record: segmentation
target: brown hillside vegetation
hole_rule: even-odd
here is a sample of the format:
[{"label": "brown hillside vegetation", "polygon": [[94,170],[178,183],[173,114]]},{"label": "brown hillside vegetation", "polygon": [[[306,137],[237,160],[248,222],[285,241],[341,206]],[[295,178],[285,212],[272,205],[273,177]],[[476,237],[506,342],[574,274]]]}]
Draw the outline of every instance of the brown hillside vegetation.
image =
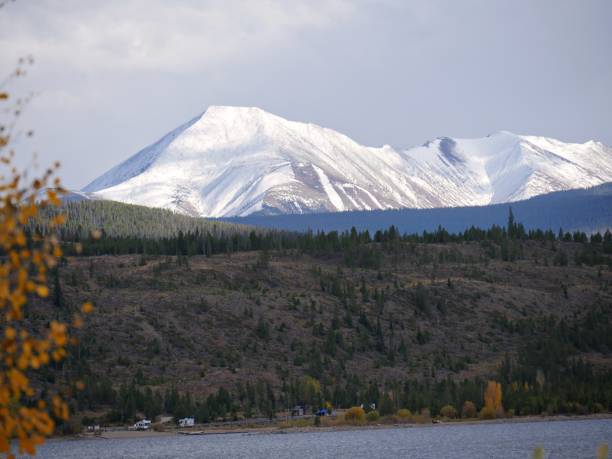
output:
[{"label": "brown hillside vegetation", "polygon": [[[527,341],[546,331],[547,324],[563,320],[571,324],[582,323],[593,310],[609,310],[612,300],[612,274],[608,267],[555,264],[562,252],[571,260],[580,243],[526,241],[521,243],[522,258],[510,263],[486,256],[491,247],[477,243],[423,244],[403,243],[395,253],[384,255],[381,270],[345,267],[341,255],[311,256],[292,251],[243,252],[226,255],[181,257],[131,255],[66,258],[55,281],[55,292],[45,306],[48,315],[30,318],[42,321],[61,316],[87,299],[93,299],[97,311],[85,325],[78,353],[84,360],[69,362],[67,367],[109,378],[114,388],[138,378],[139,385],[161,391],[173,386],[200,399],[221,387],[233,392],[239,383],[264,380],[279,393],[283,382],[306,375],[314,376],[326,388],[355,375],[365,384],[374,379],[380,383],[406,380],[439,381],[447,377],[457,380],[494,377],[506,355],[514,356]],[[595,364],[595,372],[612,368],[612,356],[607,349],[580,345],[575,355]]]}]

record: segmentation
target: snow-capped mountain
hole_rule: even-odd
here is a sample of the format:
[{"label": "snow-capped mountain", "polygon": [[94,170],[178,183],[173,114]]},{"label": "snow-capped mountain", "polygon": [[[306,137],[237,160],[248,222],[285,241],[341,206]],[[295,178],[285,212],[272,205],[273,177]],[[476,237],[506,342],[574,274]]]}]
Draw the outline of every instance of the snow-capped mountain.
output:
[{"label": "snow-capped mountain", "polygon": [[363,146],[335,131],[311,124],[289,121],[257,108],[212,106],[204,113],[179,127],[93,181],[82,190],[96,198],[171,209],[193,215],[216,217],[243,216],[251,214],[282,214],[401,208],[422,208],[481,205],[514,201],[553,191],[587,187],[612,181],[612,148],[591,140],[583,144],[564,143],[550,138],[518,135],[503,131],[482,138],[466,139],[439,138],[418,147],[403,150],[385,146],[378,148]]}]

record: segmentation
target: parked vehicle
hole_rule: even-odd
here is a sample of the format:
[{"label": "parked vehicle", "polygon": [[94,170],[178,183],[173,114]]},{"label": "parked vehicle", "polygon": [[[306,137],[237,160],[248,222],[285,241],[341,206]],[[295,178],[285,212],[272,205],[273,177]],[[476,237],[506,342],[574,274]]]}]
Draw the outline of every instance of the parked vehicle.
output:
[{"label": "parked vehicle", "polygon": [[180,427],[193,427],[195,424],[195,419],[192,417],[188,417],[180,419],[179,419],[178,423]]},{"label": "parked vehicle", "polygon": [[129,429],[131,430],[142,431],[146,431],[151,429],[151,421],[146,419],[137,422]]}]

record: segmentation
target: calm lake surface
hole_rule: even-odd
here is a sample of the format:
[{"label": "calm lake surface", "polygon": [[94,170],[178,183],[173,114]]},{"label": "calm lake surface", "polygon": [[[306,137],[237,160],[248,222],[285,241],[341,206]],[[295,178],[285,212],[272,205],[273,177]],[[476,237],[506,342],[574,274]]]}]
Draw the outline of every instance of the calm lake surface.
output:
[{"label": "calm lake surface", "polygon": [[464,459],[487,458],[531,458],[535,447],[540,446],[545,449],[545,457],[553,459],[568,458],[595,458],[597,446],[605,442],[612,448],[612,419],[604,420],[583,420],[488,424],[439,425],[407,428],[396,428],[369,430],[332,431],[278,434],[236,434],[193,436],[171,436],[150,438],[122,439],[52,440],[39,450],[39,457],[87,459],[100,458],[253,458],[258,459],[295,457],[300,458],[338,457],[343,458],[449,458]]}]

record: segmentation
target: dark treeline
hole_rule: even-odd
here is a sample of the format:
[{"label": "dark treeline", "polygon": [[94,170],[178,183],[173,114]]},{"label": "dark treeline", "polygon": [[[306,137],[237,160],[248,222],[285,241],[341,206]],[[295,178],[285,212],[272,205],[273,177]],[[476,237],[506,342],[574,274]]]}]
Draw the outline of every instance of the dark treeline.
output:
[{"label": "dark treeline", "polygon": [[[114,230],[109,232],[105,225],[93,236],[89,233],[84,234],[83,225],[75,224],[74,220],[79,221],[79,213],[74,210],[71,225],[57,229],[59,238],[65,243],[66,255],[111,255],[134,254],[191,256],[223,254],[242,251],[263,250],[286,250],[293,249],[306,253],[317,254],[344,253],[346,264],[355,266],[378,268],[380,264],[380,250],[374,250],[375,245],[388,253],[396,250],[399,243],[455,243],[470,242],[493,243],[500,245],[500,257],[510,262],[520,256],[520,241],[576,242],[590,245],[591,249],[584,249],[576,261],[588,265],[609,263],[609,259],[601,254],[612,254],[612,234],[608,229],[604,234],[596,233],[589,235],[583,232],[565,232],[561,229],[556,233],[551,230],[526,230],[522,224],[516,222],[510,208],[506,227],[494,225],[487,229],[472,227],[460,233],[450,233],[440,226],[436,231],[417,234],[401,234],[393,225],[385,230],[379,230],[372,234],[367,230],[359,232],[354,228],[340,233],[336,231],[296,233],[258,230],[215,222],[213,226],[176,227],[171,236],[162,236],[163,232],[151,232],[154,236],[141,236],[139,231],[129,235]],[[40,222],[32,228],[33,232],[46,232],[45,225]]]},{"label": "dark treeline", "polygon": [[[155,390],[134,380],[114,391],[109,379],[97,378],[87,381],[86,389],[78,393],[77,406],[80,410],[112,407],[104,422],[132,422],[139,412],[152,419],[161,414],[172,414],[177,419],[187,416],[195,416],[198,422],[212,422],[220,420],[236,420],[240,414],[246,418],[261,417],[274,418],[278,410],[289,409],[296,405],[306,406],[313,413],[320,407],[332,405],[337,408],[375,404],[381,415],[391,415],[404,408],[418,414],[425,410],[436,415],[443,406],[451,405],[459,411],[466,401],[472,401],[478,411],[484,406],[483,394],[487,382],[481,378],[459,381],[449,378],[440,380],[364,381],[354,374],[336,385],[319,389],[318,381],[305,378],[284,383],[281,392],[274,391],[270,383],[262,379],[253,384],[239,384],[232,392],[220,387],[215,393],[199,399],[187,393],[180,393],[177,389]],[[521,353],[518,360],[505,362],[498,374],[503,386],[503,404],[506,412],[513,415],[548,414],[580,414],[597,413],[612,410],[612,372],[596,373],[591,366],[578,359],[570,361],[567,367],[556,367],[551,371],[560,379],[547,380],[541,369],[518,362],[528,354]],[[309,391],[309,384],[316,386]]]}]

